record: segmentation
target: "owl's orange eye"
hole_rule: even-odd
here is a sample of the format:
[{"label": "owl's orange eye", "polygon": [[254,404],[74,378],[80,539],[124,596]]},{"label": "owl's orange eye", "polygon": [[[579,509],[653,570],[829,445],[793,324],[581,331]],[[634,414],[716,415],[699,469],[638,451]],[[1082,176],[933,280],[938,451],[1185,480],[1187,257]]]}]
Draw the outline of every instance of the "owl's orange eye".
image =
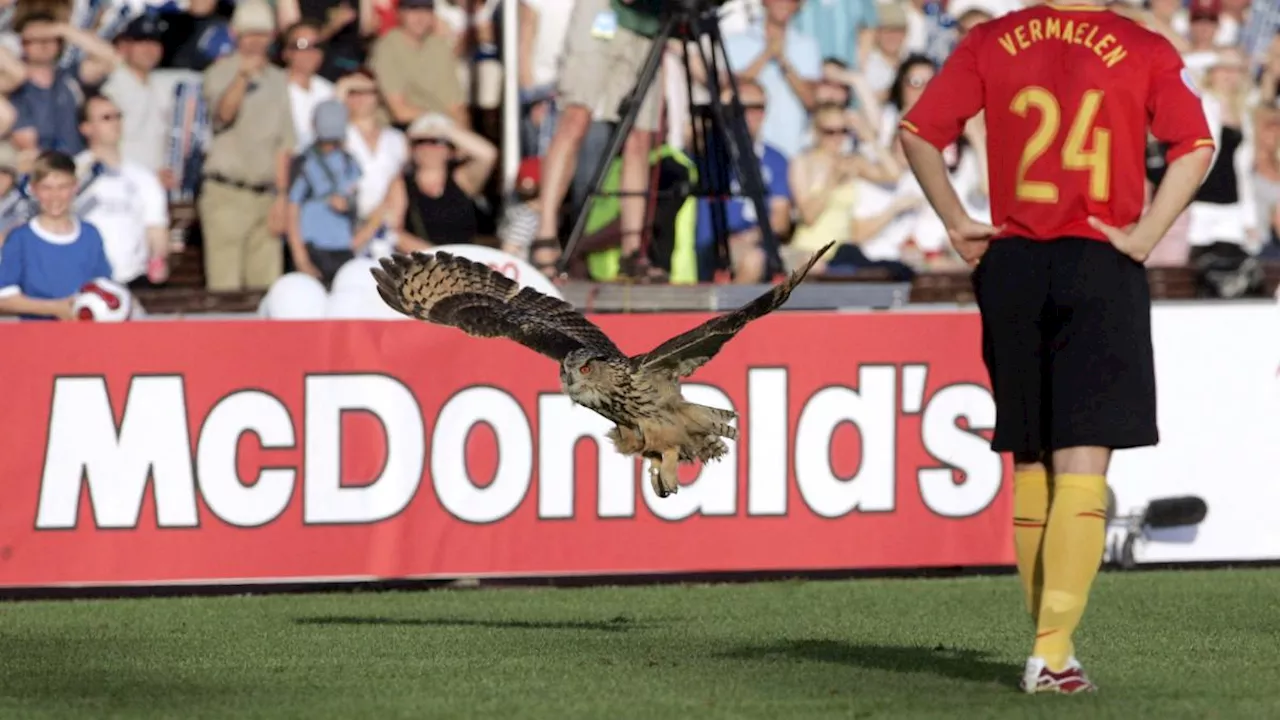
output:
[{"label": "owl's orange eye", "polygon": [[589,374],[591,371],[591,365],[584,365],[579,368],[581,374]]}]

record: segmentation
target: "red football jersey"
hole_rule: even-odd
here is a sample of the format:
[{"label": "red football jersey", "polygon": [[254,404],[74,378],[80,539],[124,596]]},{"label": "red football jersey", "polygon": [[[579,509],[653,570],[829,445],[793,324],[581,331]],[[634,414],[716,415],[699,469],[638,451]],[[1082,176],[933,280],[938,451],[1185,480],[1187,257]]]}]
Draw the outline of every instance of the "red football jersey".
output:
[{"label": "red football jersey", "polygon": [[967,120],[985,109],[990,197],[993,224],[1006,226],[1001,236],[1017,235],[1038,240],[1074,235],[1106,240],[1086,222],[1090,215],[1119,228],[1138,221],[1143,208],[1147,132],[1169,145],[1168,162],[1195,148],[1214,145],[1196,88],[1177,51],[1165,38],[1099,6],[1045,4],[1017,11],[974,27],[962,40],[900,124],[940,149],[958,139]]}]

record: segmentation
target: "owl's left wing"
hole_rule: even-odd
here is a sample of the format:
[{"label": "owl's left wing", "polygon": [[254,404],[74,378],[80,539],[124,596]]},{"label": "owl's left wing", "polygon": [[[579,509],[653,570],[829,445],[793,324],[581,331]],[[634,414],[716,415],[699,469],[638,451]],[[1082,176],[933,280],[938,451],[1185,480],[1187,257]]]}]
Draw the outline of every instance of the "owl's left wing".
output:
[{"label": "owl's left wing", "polygon": [[437,324],[451,326],[477,337],[506,337],[558,361],[575,349],[590,349],[610,357],[625,357],[608,336],[569,303],[517,283],[484,264],[445,252],[416,252],[411,255],[397,254],[380,261],[381,267],[372,269],[381,297],[392,308],[403,314]]},{"label": "owl's left wing", "polygon": [[831,242],[813,254],[805,265],[794,270],[787,279],[740,308],[713,318],[694,328],[668,340],[647,353],[633,357],[632,362],[637,370],[667,371],[678,377],[688,376],[715,356],[721,348],[749,323],[775,310],[784,304],[796,286],[800,284],[813,266],[835,243]]}]

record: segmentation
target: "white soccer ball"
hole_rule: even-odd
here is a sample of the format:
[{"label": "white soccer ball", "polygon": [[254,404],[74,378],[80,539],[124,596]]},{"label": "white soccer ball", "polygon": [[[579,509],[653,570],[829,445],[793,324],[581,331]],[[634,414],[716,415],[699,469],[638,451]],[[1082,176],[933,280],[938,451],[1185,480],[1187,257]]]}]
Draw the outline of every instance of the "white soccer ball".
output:
[{"label": "white soccer ball", "polygon": [[73,300],[73,307],[76,319],[84,321],[107,322],[121,322],[129,319],[133,316],[134,298],[126,286],[101,276],[85,284]]}]

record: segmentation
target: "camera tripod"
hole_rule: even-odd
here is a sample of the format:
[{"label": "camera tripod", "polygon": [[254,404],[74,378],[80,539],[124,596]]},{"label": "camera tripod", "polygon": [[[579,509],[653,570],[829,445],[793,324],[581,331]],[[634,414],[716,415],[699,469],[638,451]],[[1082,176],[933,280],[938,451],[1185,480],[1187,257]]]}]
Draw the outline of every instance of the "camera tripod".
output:
[{"label": "camera tripod", "polygon": [[[712,236],[715,242],[718,270],[729,269],[728,224],[725,204],[730,199],[735,178],[743,195],[753,204],[766,257],[766,277],[778,272],[777,243],[770,224],[759,160],[754,153],[754,144],[744,120],[745,111],[738,97],[738,86],[731,71],[727,73],[730,98],[729,107],[721,100],[720,58],[724,58],[723,68],[728,71],[728,61],[719,27],[716,7],[706,4],[708,0],[670,0],[662,24],[652,43],[635,85],[620,105],[621,117],[609,136],[603,156],[593,170],[585,198],[557,265],[558,272],[563,274],[581,240],[594,198],[605,194],[602,189],[607,172],[632,130],[646,92],[654,85],[669,39],[683,40],[685,48],[683,61],[692,125],[692,152],[698,169],[697,180],[690,189],[693,196],[708,198]],[[693,73],[687,53],[691,44],[698,50],[705,70],[708,105],[696,105],[693,100]],[[706,38],[709,48],[701,41]]]}]

